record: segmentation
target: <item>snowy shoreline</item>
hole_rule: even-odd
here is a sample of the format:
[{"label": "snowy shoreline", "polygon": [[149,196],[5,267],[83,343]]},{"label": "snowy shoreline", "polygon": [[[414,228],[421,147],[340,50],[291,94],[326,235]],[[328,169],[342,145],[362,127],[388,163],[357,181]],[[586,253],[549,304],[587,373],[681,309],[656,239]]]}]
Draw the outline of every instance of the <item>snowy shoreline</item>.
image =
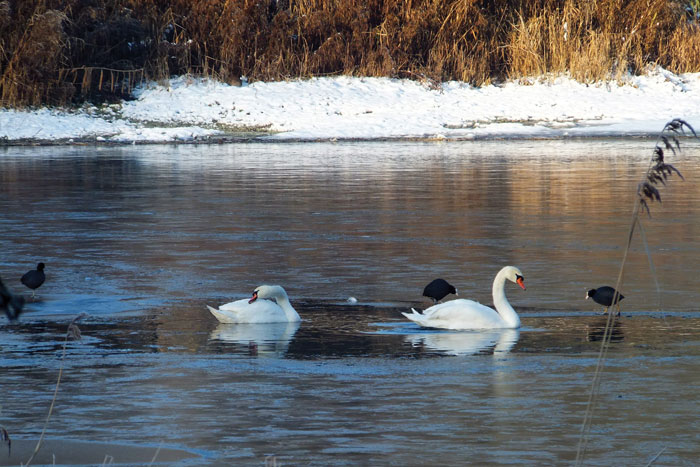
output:
[{"label": "snowy shoreline", "polygon": [[249,137],[232,134],[224,134],[201,138],[163,139],[128,141],[112,141],[101,138],[36,139],[8,140],[0,139],[0,148],[19,147],[93,146],[115,147],[140,145],[141,146],[168,145],[210,145],[233,144],[281,144],[364,143],[386,143],[397,142],[429,143],[502,142],[533,141],[554,141],[559,142],[587,140],[591,141],[608,140],[656,140],[663,128],[663,124],[659,124],[659,131],[649,133],[601,134],[566,136],[534,136],[526,134],[518,135],[491,136],[468,138],[397,137],[393,138],[317,138],[303,139],[283,138],[277,139],[264,136]]},{"label": "snowy shoreline", "polygon": [[362,78],[340,77],[265,83],[259,82],[239,87],[188,77],[174,78],[165,86],[149,82],[136,91],[134,100],[98,107],[87,105],[73,111],[43,108],[29,111],[0,110],[0,146],[94,144],[214,144],[234,142],[393,141],[445,141],[656,137],[668,121],[680,117],[695,126],[700,119],[700,74],[676,75],[659,68],[644,76],[628,77],[623,85],[616,82],[587,85],[562,77],[525,83],[512,82],[476,88],[463,83],[443,83],[437,88],[414,81],[383,78]]}]

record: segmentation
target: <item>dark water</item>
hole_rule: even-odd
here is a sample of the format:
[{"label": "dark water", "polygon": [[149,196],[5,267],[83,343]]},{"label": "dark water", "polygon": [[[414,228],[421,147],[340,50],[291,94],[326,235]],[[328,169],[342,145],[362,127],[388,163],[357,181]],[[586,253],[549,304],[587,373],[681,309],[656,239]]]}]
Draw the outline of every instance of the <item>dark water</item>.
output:
[{"label": "dark water", "polygon": [[[0,276],[15,291],[22,291],[19,276],[40,261],[47,263],[47,281],[18,323],[0,322],[1,397],[0,423],[13,437],[13,458],[4,458],[0,447],[0,463],[16,464],[41,431],[61,363],[61,348],[68,321],[83,311],[81,342],[69,342],[57,404],[46,434],[58,464],[101,463],[107,454],[117,463],[149,463],[160,446],[162,463],[187,465],[218,464],[354,465],[495,464],[554,465],[573,462],[599,348],[602,322],[595,305],[583,299],[588,288],[615,284],[638,182],[647,167],[653,143],[648,141],[539,142],[397,143],[51,148],[0,148]],[[696,268],[700,263],[699,168],[696,151],[692,148],[670,160],[687,179],[672,179],[643,225],[661,292],[657,292],[643,243],[636,235],[625,275],[623,310],[608,357],[586,457],[591,465],[643,465],[665,448],[655,465],[696,465],[699,458],[700,312]],[[440,275],[456,285],[461,295],[489,303],[492,277],[506,263],[519,266],[529,290],[510,287],[506,293],[523,320],[522,330],[487,333],[425,331],[406,321],[399,312],[428,304],[419,296],[425,283]],[[220,326],[204,308],[246,296],[261,283],[283,284],[304,321],[300,325]]]}]

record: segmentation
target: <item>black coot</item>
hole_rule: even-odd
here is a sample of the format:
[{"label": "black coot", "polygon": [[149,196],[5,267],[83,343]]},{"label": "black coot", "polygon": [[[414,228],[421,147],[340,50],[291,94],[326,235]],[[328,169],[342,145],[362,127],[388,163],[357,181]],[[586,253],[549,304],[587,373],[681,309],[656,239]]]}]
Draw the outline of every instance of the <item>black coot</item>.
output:
[{"label": "black coot", "polygon": [[33,290],[32,298],[34,298],[36,290],[39,287],[44,283],[45,279],[45,272],[44,274],[45,265],[43,262],[39,262],[35,270],[31,270],[24,274],[21,279],[22,284]]},{"label": "black coot", "polygon": [[[591,298],[597,303],[606,307],[604,313],[606,313],[608,308],[613,304],[613,298],[615,295],[616,290],[612,287],[607,286],[603,286],[596,289],[591,289],[587,292],[586,299]],[[617,306],[618,314],[620,313],[619,304],[620,301],[626,297],[619,292],[615,303]]]},{"label": "black coot", "polygon": [[10,320],[16,319],[22,311],[25,299],[20,295],[13,295],[6,287],[0,278],[0,311],[3,311]]},{"label": "black coot", "polygon": [[435,304],[449,294],[453,294],[457,295],[457,291],[454,286],[453,286],[443,279],[439,278],[429,283],[424,289],[423,296],[425,296],[433,299]]}]

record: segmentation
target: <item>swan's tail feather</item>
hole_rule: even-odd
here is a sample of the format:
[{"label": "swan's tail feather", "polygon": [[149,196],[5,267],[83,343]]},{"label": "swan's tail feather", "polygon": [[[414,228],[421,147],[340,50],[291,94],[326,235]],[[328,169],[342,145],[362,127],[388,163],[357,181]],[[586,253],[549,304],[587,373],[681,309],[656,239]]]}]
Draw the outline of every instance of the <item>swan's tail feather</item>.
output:
[{"label": "swan's tail feather", "polygon": [[208,305],[206,305],[208,309],[211,313],[219,322],[226,323],[231,323],[235,322],[230,319],[227,315],[216,309]]},{"label": "swan's tail feather", "polygon": [[419,324],[421,324],[424,319],[424,315],[417,311],[413,308],[411,308],[412,312],[413,313],[410,313],[402,312],[403,315],[410,320],[415,322]]}]

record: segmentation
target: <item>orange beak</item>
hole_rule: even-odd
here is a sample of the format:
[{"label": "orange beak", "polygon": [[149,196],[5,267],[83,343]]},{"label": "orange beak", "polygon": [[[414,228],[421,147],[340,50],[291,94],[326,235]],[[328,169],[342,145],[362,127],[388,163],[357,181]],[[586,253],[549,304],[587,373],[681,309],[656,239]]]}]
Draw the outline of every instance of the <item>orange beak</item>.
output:
[{"label": "orange beak", "polygon": [[526,288],[524,284],[524,280],[523,277],[518,277],[516,281],[519,286],[524,290],[526,290]]},{"label": "orange beak", "polygon": [[249,301],[248,304],[252,303],[257,300],[258,296],[257,292],[254,292],[252,297]]}]

